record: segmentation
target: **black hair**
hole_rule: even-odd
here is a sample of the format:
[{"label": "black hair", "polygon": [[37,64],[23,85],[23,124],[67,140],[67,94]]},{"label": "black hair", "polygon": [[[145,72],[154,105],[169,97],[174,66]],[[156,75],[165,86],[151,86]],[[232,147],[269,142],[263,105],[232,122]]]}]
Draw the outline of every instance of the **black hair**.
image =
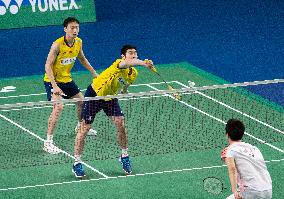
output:
[{"label": "black hair", "polygon": [[121,55],[124,54],[122,55],[126,55],[127,50],[131,49],[135,49],[136,51],[136,47],[132,45],[127,44],[125,45],[121,48]]},{"label": "black hair", "polygon": [[80,24],[79,20],[74,17],[69,17],[65,19],[63,23],[63,26],[66,27],[67,27],[69,23],[75,22],[79,24]]},{"label": "black hair", "polygon": [[225,129],[227,135],[228,133],[229,138],[231,138],[231,140],[236,141],[241,140],[243,136],[245,131],[245,127],[243,123],[240,120],[236,119],[230,119],[229,121],[228,119]]}]

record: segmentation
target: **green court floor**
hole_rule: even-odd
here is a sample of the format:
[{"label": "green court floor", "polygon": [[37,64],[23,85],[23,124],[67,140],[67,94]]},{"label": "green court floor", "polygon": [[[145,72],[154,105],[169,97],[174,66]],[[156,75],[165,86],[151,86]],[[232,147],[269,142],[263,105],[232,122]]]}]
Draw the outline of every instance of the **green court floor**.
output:
[{"label": "green court floor", "polygon": [[[52,104],[37,104],[33,106],[25,105],[8,108],[1,106],[0,113],[0,131],[2,138],[0,145],[2,149],[0,167],[0,198],[194,198],[198,199],[217,198],[225,198],[230,194],[230,190],[226,167],[220,159],[220,152],[227,144],[224,133],[224,122],[231,118],[239,118],[246,123],[246,134],[244,141],[251,143],[260,148],[263,154],[273,181],[273,198],[281,198],[284,193],[282,189],[282,183],[284,176],[281,171],[284,167],[284,141],[283,107],[268,101],[254,94],[243,88],[229,88],[182,93],[182,101],[175,100],[171,95],[142,98],[130,98],[119,101],[125,116],[129,139],[129,149],[133,165],[133,175],[125,176],[117,159],[120,153],[120,149],[116,143],[116,135],[114,126],[103,113],[98,114],[93,126],[99,133],[96,138],[90,137],[86,138],[86,146],[83,159],[91,167],[86,169],[87,177],[83,180],[76,180],[71,171],[73,150],[75,135],[74,128],[77,122],[76,115],[76,109],[74,103],[66,103],[55,133],[54,141],[65,152],[57,155],[50,155],[43,152],[42,147],[45,136],[47,120],[51,111]],[[228,83],[222,79],[199,69],[187,63],[178,63],[174,64],[161,65],[156,68],[175,89],[186,88],[189,80],[196,83],[196,87]],[[0,105],[7,104],[46,101],[42,77],[36,76],[1,80],[0,87],[15,86],[17,91],[5,93],[0,93]],[[144,92],[167,89],[166,85],[154,74],[143,68],[138,68],[139,76],[135,84],[129,88],[130,93]],[[209,176],[214,176],[220,178],[227,188],[220,195],[211,195],[203,189],[203,179]],[[73,75],[76,82],[81,89],[85,89],[91,81],[91,76],[83,71]],[[107,178],[95,171],[95,169],[104,174]]]}]

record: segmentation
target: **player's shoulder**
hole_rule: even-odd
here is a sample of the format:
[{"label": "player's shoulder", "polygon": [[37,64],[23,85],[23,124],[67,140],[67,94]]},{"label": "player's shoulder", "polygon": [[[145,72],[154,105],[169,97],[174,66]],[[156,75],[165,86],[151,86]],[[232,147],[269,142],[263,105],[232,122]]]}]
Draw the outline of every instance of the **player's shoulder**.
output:
[{"label": "player's shoulder", "polygon": [[116,59],[113,64],[117,63],[118,64],[124,59],[118,58],[120,59]]},{"label": "player's shoulder", "polygon": [[221,154],[221,159],[223,159],[227,157],[227,154],[229,150],[229,146],[226,147],[222,150],[220,156]]},{"label": "player's shoulder", "polygon": [[256,151],[260,151],[259,148],[249,143],[244,142],[243,141],[241,145],[244,149],[245,148]]},{"label": "player's shoulder", "polygon": [[117,59],[111,64],[110,68],[117,69],[119,69],[119,65],[122,60],[123,59]]},{"label": "player's shoulder", "polygon": [[228,146],[229,148],[229,150],[237,150],[242,148],[246,146],[247,144],[247,143],[240,141],[236,141],[232,143]]},{"label": "player's shoulder", "polygon": [[58,38],[53,42],[55,43],[60,44],[64,43],[64,36]]},{"label": "player's shoulder", "polygon": [[252,150],[255,151],[259,151],[259,149],[255,146],[245,142],[241,141],[239,142],[234,142],[234,143],[230,145],[229,151],[233,153],[235,152],[240,153],[244,153],[244,151]]},{"label": "player's shoulder", "polygon": [[232,150],[233,151],[240,146],[238,146],[239,144],[239,142],[235,142],[233,143],[232,143],[225,147],[221,152],[221,158],[223,159],[229,156],[228,154],[230,154]]},{"label": "player's shoulder", "polygon": [[231,148],[233,149],[246,148],[250,148],[254,147],[254,146],[248,143],[241,141],[237,141],[239,142],[233,142],[235,143],[231,144]]},{"label": "player's shoulder", "polygon": [[76,37],[75,40],[75,42],[82,43],[82,39],[78,37]]},{"label": "player's shoulder", "polygon": [[[59,44],[64,44],[65,43],[65,39],[63,35],[62,37],[60,37],[53,42]],[[78,43],[82,44],[82,39],[78,37],[76,37],[75,40],[76,43]]]}]

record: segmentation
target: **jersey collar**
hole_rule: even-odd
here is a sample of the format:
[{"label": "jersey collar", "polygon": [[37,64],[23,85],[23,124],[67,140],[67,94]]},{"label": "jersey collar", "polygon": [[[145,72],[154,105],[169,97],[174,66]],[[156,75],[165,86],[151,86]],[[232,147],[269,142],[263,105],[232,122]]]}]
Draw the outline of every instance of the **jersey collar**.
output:
[{"label": "jersey collar", "polygon": [[65,35],[64,37],[64,41],[67,46],[71,48],[72,47],[73,47],[75,43],[75,38],[73,43],[70,47],[67,41]]}]

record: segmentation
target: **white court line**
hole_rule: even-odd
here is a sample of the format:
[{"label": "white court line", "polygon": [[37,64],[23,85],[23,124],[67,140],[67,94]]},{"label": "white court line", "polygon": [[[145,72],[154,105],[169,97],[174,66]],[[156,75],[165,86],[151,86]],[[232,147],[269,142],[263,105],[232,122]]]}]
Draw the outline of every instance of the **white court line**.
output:
[{"label": "white court line", "polygon": [[[22,130],[26,132],[32,136],[43,142],[45,141],[44,139],[27,129],[17,123],[13,121],[1,114],[0,115],[1,119],[2,118],[8,122],[14,125]],[[81,163],[83,164],[88,168],[97,173],[101,175],[105,178],[108,178],[108,176],[97,170],[88,164],[84,162]],[[60,152],[73,159],[74,161],[75,159],[76,158],[65,151],[61,149],[60,148]]]},{"label": "white court line", "polygon": [[[5,188],[1,188],[0,191],[10,191],[15,190],[32,188],[45,187],[58,185],[62,185],[75,183],[79,183],[95,181],[107,180],[116,179],[126,178],[133,177],[145,176],[152,175],[166,174],[170,173],[187,172],[192,171],[207,170],[211,169],[220,168],[226,167],[226,165],[213,165],[215,166],[210,166],[198,167],[182,169],[178,169],[163,171],[149,172],[137,174],[121,176],[112,177],[104,178],[95,178],[83,180],[69,181],[60,182],[43,184],[33,185],[22,186],[16,187]],[[284,159],[280,159],[278,160],[273,160],[265,161],[266,163],[279,162],[284,161]]]},{"label": "white court line", "polygon": [[[46,91],[45,93],[31,94],[13,95],[15,96],[0,96],[0,99],[15,98],[24,97],[35,96],[46,95]],[[151,85],[155,85],[164,84],[164,82],[158,82],[154,83],[140,84],[130,85],[132,87],[144,86]],[[87,89],[83,89],[80,91],[84,91]],[[176,81],[172,81],[168,83],[174,82]]]},{"label": "white court line", "polygon": [[[211,118],[221,123],[226,124],[226,122],[224,122],[224,121],[209,114],[193,106],[183,101],[179,100],[178,100],[174,97],[171,95],[167,95],[171,98],[183,104],[188,107],[193,109]],[[284,150],[281,149],[269,143],[268,143],[265,141],[252,135],[247,132],[245,132],[245,134],[254,139],[260,142],[261,143],[266,145],[282,153],[284,153]],[[150,85],[147,85],[151,88],[157,91],[158,91],[160,90]]]},{"label": "white court line", "polygon": [[[284,135],[284,132],[264,122],[258,119],[247,114],[246,113],[232,107],[224,103],[201,92],[197,91],[194,92],[196,93],[203,96],[204,97],[209,99],[227,108],[241,114],[242,115],[249,118],[250,119],[251,119],[265,126],[274,130],[275,131]],[[185,87],[186,88],[192,88],[178,81],[173,81],[176,83],[180,85]]]}]

